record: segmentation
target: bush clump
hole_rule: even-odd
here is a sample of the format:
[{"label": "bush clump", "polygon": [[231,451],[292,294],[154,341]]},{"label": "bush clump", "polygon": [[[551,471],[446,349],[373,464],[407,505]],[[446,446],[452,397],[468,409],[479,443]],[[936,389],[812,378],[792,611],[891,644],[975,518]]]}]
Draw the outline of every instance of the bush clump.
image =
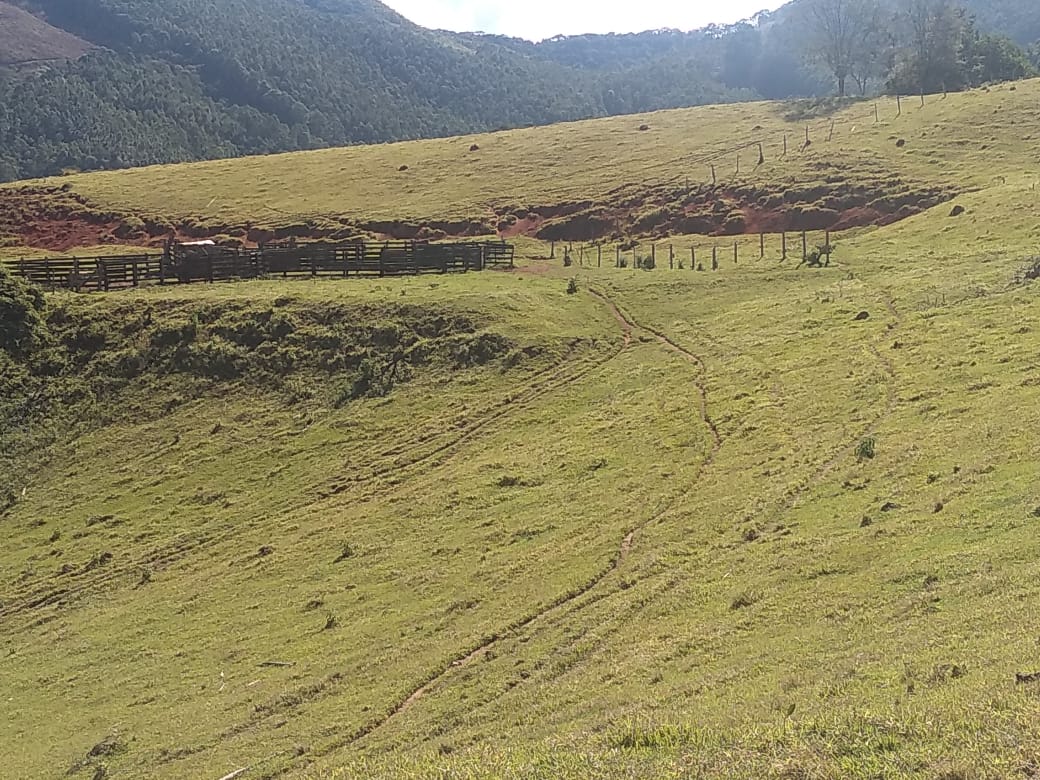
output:
[{"label": "bush clump", "polygon": [[14,276],[0,264],[0,349],[16,360],[22,361],[42,348],[50,340],[46,320],[47,307],[43,292]]}]

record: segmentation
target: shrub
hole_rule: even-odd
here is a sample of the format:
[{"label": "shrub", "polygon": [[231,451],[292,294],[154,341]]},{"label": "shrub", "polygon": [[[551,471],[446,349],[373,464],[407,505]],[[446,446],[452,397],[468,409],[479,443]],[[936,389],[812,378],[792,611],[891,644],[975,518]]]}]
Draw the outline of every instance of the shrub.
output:
[{"label": "shrub", "polygon": [[46,311],[46,302],[40,290],[15,277],[0,264],[0,349],[15,359],[24,359],[41,348],[48,340],[49,335],[45,317]]},{"label": "shrub", "polygon": [[206,342],[193,345],[189,358],[192,369],[197,375],[213,379],[230,380],[238,378],[244,372],[244,354],[240,349],[231,343],[218,336]]},{"label": "shrub", "polygon": [[353,378],[340,388],[334,400],[334,405],[338,408],[344,406],[347,402],[367,397],[385,397],[393,388],[392,378],[389,374],[389,367],[379,365],[378,361],[372,358],[365,358],[360,363]]},{"label": "shrub", "polygon": [[876,455],[876,441],[872,438],[866,438],[860,442],[856,449],[856,455],[858,460],[863,461],[873,459]]},{"label": "shrub", "polygon": [[578,280],[572,277],[568,282],[567,291],[567,295],[573,295],[579,292]]},{"label": "shrub", "polygon": [[734,611],[746,608],[752,606],[760,600],[758,595],[751,591],[744,591],[735,596],[730,605],[730,609]]},{"label": "shrub", "polygon": [[513,347],[512,342],[506,337],[493,333],[482,333],[466,337],[454,346],[451,354],[456,367],[461,368],[467,368],[486,364],[509,353]]}]

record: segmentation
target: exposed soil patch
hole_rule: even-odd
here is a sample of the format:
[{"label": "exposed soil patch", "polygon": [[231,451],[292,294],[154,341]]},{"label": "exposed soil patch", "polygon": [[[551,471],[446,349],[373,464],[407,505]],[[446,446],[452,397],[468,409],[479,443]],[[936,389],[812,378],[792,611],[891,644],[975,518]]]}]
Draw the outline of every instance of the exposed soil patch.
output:
[{"label": "exposed soil patch", "polygon": [[0,247],[7,244],[64,252],[80,247],[111,244],[159,247],[168,239],[183,240],[212,239],[224,244],[243,246],[293,239],[319,239],[342,240],[350,238],[434,240],[448,238],[494,236],[497,228],[492,220],[466,219],[420,223],[400,221],[355,222],[330,216],[322,219],[271,226],[250,224],[236,225],[190,221],[178,222],[97,208],[66,186],[0,189]]},{"label": "exposed soil patch", "polygon": [[245,246],[290,239],[345,240],[350,238],[432,240],[496,235],[506,239],[527,236],[559,241],[623,240],[679,234],[729,236],[762,232],[835,230],[889,224],[950,200],[958,194],[950,190],[909,184],[894,176],[850,184],[837,174],[809,186],[793,182],[772,187],[742,186],[663,186],[627,185],[607,194],[604,198],[549,205],[500,207],[482,217],[435,221],[355,221],[334,215],[294,223],[288,214],[283,224],[259,225],[248,223],[235,225],[189,220],[178,222],[97,208],[66,186],[0,189],[0,245],[22,245],[61,253],[83,246],[115,244],[157,247],[168,239],[183,240],[211,239],[223,244]]},{"label": "exposed soil patch", "polygon": [[952,199],[957,193],[939,188],[910,185],[894,176],[851,185],[839,177],[833,177],[809,186],[793,183],[772,188],[754,187],[699,186],[695,188],[630,186],[617,189],[601,202],[570,203],[551,207],[531,207],[499,210],[499,232],[503,237],[532,236],[546,240],[577,241],[675,234],[698,234],[720,236],[802,230],[837,230],[874,225],[885,225],[921,212]]}]

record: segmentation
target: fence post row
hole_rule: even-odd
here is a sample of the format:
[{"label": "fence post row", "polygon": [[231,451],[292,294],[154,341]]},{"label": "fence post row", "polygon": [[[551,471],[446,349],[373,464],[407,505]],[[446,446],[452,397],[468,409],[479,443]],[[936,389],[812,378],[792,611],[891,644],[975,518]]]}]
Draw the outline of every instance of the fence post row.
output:
[{"label": "fence post row", "polygon": [[348,277],[352,269],[359,275],[387,275],[476,270],[515,266],[515,247],[504,241],[462,242],[437,244],[409,241],[381,242],[353,241],[334,245],[312,244],[275,246],[265,245],[251,249],[165,244],[160,254],[117,255],[87,259],[75,257],[22,258],[11,262],[13,271],[29,282],[52,288],[111,290],[120,287],[136,287],[147,282],[169,283],[214,282],[226,280],[252,278],[279,272],[283,278],[331,276]]}]

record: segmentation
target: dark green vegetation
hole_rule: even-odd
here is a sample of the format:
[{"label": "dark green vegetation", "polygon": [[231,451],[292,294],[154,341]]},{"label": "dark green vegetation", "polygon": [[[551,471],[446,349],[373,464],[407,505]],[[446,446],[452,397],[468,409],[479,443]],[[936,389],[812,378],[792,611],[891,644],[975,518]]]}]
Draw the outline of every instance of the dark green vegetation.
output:
[{"label": "dark green vegetation", "polygon": [[0,267],[0,509],[7,510],[16,500],[15,488],[34,452],[73,432],[81,433],[102,424],[157,419],[196,398],[220,396],[230,387],[253,390],[290,406],[313,399],[336,408],[360,398],[382,397],[420,372],[436,369],[461,370],[508,358],[513,346],[507,337],[483,331],[478,319],[460,312],[406,306],[344,306],[331,303],[301,308],[290,294],[261,307],[237,300],[190,307],[165,301],[128,301],[116,305],[75,297],[47,298]]},{"label": "dark green vegetation", "polygon": [[[799,0],[773,14],[761,14],[754,22],[687,33],[667,31],[629,35],[568,37],[535,44],[508,38],[435,32],[417,27],[373,0],[18,0],[51,26],[21,18],[20,29],[33,25],[33,34],[0,34],[0,61],[55,59],[49,66],[0,71],[0,181],[47,175],[67,169],[109,168],[468,133],[591,117],[752,98],[825,94],[833,88],[815,59]],[[1018,73],[1005,66],[1018,55],[1004,43],[984,39],[973,50],[985,53],[966,63],[965,78],[949,79],[949,89]],[[1026,34],[1040,13],[1031,7],[1013,15],[1009,0],[973,0],[969,6],[1001,31]],[[894,22],[886,26],[905,34],[907,26]],[[76,60],[86,46],[103,47]],[[980,58],[1003,67],[979,67]]]}]

